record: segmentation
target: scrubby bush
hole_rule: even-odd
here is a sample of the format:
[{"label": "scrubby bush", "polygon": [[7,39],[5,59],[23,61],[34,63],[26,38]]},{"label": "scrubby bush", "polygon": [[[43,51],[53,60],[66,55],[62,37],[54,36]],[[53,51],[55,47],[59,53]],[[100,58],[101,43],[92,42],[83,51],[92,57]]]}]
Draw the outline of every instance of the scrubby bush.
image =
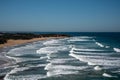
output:
[{"label": "scrubby bush", "polygon": [[0,44],[2,44],[6,43],[8,39],[12,39],[16,40],[21,39],[23,40],[35,38],[46,37],[58,37],[62,36],[69,37],[68,35],[58,34],[40,34],[26,33],[0,33]]},{"label": "scrubby bush", "polygon": [[0,38],[0,44],[3,44],[7,42],[7,40],[2,38]]}]

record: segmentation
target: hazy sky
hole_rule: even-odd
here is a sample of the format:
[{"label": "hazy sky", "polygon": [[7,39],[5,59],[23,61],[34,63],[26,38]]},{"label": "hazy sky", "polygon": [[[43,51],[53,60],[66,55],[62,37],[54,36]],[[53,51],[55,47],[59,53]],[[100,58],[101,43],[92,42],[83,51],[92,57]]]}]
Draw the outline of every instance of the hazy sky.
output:
[{"label": "hazy sky", "polygon": [[65,31],[69,32],[73,31],[74,32],[115,32],[120,32],[120,0],[0,0],[0,31],[43,31],[54,31],[65,32]]}]

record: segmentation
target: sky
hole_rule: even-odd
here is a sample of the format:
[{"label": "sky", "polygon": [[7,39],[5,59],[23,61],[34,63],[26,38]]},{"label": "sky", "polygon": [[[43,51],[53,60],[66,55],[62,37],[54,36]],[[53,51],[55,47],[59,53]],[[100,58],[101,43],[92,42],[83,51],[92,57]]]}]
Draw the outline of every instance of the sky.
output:
[{"label": "sky", "polygon": [[47,32],[120,32],[120,0],[0,0],[0,31],[28,31]]}]

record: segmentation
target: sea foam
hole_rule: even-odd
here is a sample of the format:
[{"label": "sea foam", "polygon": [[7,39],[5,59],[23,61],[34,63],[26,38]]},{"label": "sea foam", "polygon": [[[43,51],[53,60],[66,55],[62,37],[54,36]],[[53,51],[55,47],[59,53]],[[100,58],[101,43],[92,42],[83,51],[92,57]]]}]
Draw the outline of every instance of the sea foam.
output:
[{"label": "sea foam", "polygon": [[105,50],[93,49],[83,49],[73,48],[73,50],[82,51],[103,51]]},{"label": "sea foam", "polygon": [[38,50],[36,50],[36,53],[42,54],[46,53],[44,54],[49,53],[57,53],[59,51],[63,51],[67,50],[67,47],[63,46],[54,47],[50,46],[52,47],[45,47],[41,48]]},{"label": "sea foam", "polygon": [[105,77],[110,77],[108,78],[115,77],[117,78],[117,76],[113,76],[107,73],[103,73],[104,78]]},{"label": "sea foam", "polygon": [[92,38],[90,37],[89,37],[85,36],[87,37],[84,36],[82,37],[73,37],[68,40],[68,42],[72,42],[83,41],[93,41],[88,38]]},{"label": "sea foam", "polygon": [[78,66],[66,65],[52,65],[50,62],[45,68],[45,70],[82,70],[88,68],[87,66]]},{"label": "sea foam", "polygon": [[45,42],[42,44],[48,46],[53,45],[60,45],[64,43],[59,40],[50,40]]},{"label": "sea foam", "polygon": [[83,55],[79,55],[72,53],[69,54],[69,55],[83,62],[87,62],[89,66],[90,65],[97,65],[106,66],[110,66],[115,67],[113,66],[119,67],[120,65],[120,59],[118,58],[109,57],[105,56],[95,56]]},{"label": "sea foam", "polygon": [[94,69],[95,70],[101,70],[103,69],[99,66],[95,66]]},{"label": "sea foam", "polygon": [[77,71],[73,71],[61,70],[55,70],[53,71],[48,71],[47,74],[48,77],[61,75],[62,75],[75,74],[76,74],[80,73]]},{"label": "sea foam", "polygon": [[120,49],[118,48],[112,48],[115,50],[113,51],[120,52]]},{"label": "sea foam", "polygon": [[50,63],[67,63],[65,62],[76,60],[73,58],[61,58],[59,59],[60,58],[56,59],[49,60]]},{"label": "sea foam", "polygon": [[20,75],[16,76],[12,75],[8,75],[4,77],[4,80],[37,80],[48,77],[45,75],[35,74],[37,75],[34,74],[32,75]]},{"label": "sea foam", "polygon": [[97,45],[101,47],[104,47],[104,45],[98,42],[96,42]]}]

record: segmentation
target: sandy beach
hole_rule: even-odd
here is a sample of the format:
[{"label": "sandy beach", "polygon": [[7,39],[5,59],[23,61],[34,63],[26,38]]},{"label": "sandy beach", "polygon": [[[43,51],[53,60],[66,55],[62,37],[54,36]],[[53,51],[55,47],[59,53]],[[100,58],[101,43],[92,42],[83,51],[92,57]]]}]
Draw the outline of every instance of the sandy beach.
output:
[{"label": "sandy beach", "polygon": [[47,37],[35,38],[27,40],[18,40],[10,39],[6,42],[8,43],[2,44],[0,44],[0,48],[8,47],[18,45],[27,43],[41,40],[46,40],[52,38],[63,38],[63,36],[59,37],[61,36],[57,37]]}]

